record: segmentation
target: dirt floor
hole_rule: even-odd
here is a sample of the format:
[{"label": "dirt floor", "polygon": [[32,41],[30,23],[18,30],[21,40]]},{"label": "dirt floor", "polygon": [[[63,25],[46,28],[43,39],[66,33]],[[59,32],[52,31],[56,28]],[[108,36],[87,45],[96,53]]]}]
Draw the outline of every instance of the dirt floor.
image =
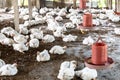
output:
[{"label": "dirt floor", "polygon": [[[24,54],[17,51],[14,51],[12,47],[0,45],[0,58],[4,60],[7,63],[11,63],[17,62],[18,64],[18,73],[16,76],[8,77],[0,77],[1,80],[58,80],[57,77],[60,65],[63,61],[70,60],[76,60],[78,63],[77,70],[82,69],[84,66],[84,59],[87,57],[91,56],[91,46],[83,45],[82,43],[82,39],[83,41],[84,37],[88,37],[90,35],[95,39],[93,40],[97,40],[98,36],[100,35],[105,39],[108,46],[108,55],[114,59],[115,63],[113,67],[114,68],[108,69],[98,70],[98,80],[119,80],[120,78],[120,57],[120,45],[118,44],[120,41],[120,36],[114,34],[114,30],[113,32],[114,27],[103,27],[99,26],[92,30],[88,31],[83,34],[82,34],[80,30],[74,29],[70,29],[66,34],[70,33],[78,36],[78,38],[76,42],[69,42],[67,43],[63,42],[61,38],[56,38],[55,42],[53,43],[47,43],[47,44],[40,42],[40,47],[36,49],[30,48],[29,51],[25,52]],[[51,57],[50,61],[46,62],[37,62],[36,59],[36,52],[38,51],[42,51],[45,49],[50,50],[52,46],[53,46],[56,45],[67,46],[67,48],[65,54],[61,55],[51,55]],[[9,25],[14,26],[12,25],[14,24],[7,21],[3,23],[0,23],[0,28],[1,28],[5,25]],[[76,77],[72,80],[81,80],[81,79]],[[44,34],[50,33],[50,31],[45,31]],[[116,41],[111,41],[111,39],[113,39]],[[120,28],[120,25],[119,24],[115,24],[118,25]],[[44,26],[42,26],[43,28],[44,30]],[[39,26],[40,25],[36,26],[39,27]]]}]

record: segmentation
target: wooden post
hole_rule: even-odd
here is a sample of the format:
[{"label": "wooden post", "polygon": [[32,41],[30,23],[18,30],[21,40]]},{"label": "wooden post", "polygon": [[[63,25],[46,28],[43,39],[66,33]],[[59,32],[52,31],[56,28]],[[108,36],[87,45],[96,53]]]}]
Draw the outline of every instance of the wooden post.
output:
[{"label": "wooden post", "polygon": [[[45,6],[46,4],[45,5],[45,0],[40,0],[40,6],[41,8]],[[53,0],[53,2],[54,2],[54,1]]]},{"label": "wooden post", "polygon": [[108,9],[112,9],[112,0],[107,0],[106,5]]},{"label": "wooden post", "polygon": [[0,0],[0,7],[2,8],[6,7],[5,6],[6,1],[4,0]]},{"label": "wooden post", "polygon": [[9,8],[12,6],[12,1],[15,1],[13,0],[6,0],[5,6]]},{"label": "wooden post", "polygon": [[115,6],[116,12],[120,13],[120,1],[118,0],[116,0],[115,4],[116,2]]},{"label": "wooden post", "polygon": [[63,0],[61,0],[61,7],[63,8],[65,5],[65,1]]},{"label": "wooden post", "polygon": [[76,8],[76,0],[73,0],[73,8]]},{"label": "wooden post", "polygon": [[29,18],[31,21],[32,17],[32,5],[31,0],[28,0],[28,4],[29,12]]},{"label": "wooden post", "polygon": [[19,31],[19,13],[18,4],[18,0],[13,0],[14,2],[13,6],[14,4],[14,20],[15,30]]},{"label": "wooden post", "polygon": [[40,8],[40,0],[36,0],[36,6],[39,10]]}]

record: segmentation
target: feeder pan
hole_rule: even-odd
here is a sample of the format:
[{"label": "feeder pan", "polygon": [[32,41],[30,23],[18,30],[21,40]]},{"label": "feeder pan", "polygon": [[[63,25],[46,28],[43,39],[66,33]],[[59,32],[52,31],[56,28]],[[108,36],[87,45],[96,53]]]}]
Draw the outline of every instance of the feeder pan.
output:
[{"label": "feeder pan", "polygon": [[114,12],[116,15],[120,15],[120,12],[118,12],[114,11]]},{"label": "feeder pan", "polygon": [[82,22],[81,25],[80,23],[77,27],[77,29],[81,30],[79,29],[94,29],[96,25],[94,23],[93,26],[83,26]]},{"label": "feeder pan", "polygon": [[102,69],[111,68],[113,66],[114,62],[112,58],[108,57],[108,62],[104,63],[106,64],[100,65],[96,65],[92,63],[91,58],[91,57],[87,58],[85,60],[85,66],[86,66],[92,69]]}]

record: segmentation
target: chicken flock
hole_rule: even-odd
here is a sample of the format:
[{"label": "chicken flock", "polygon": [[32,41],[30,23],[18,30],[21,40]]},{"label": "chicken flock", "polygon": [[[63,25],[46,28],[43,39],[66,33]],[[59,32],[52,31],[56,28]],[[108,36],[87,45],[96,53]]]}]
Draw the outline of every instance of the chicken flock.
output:
[{"label": "chicken flock", "polygon": [[[29,20],[29,13],[28,8],[19,8],[20,18],[24,19],[24,23],[19,25],[19,31],[17,31],[11,27],[9,26],[2,29],[1,28],[0,35],[0,43],[3,45],[11,46],[16,51],[20,51],[18,52],[24,53],[30,49],[30,47],[33,48],[38,48],[41,44],[42,43],[46,44],[48,43],[52,43],[54,42],[56,37],[60,37],[65,42],[72,42],[77,41],[78,36],[71,34],[65,35],[65,31],[66,32],[70,29],[76,29],[77,26],[82,23],[83,18],[81,12],[87,12],[87,10],[74,9],[70,8],[68,12],[66,8],[59,9],[61,8],[49,8],[45,7],[40,9],[37,9],[35,6],[32,10],[32,14],[33,20]],[[61,64],[59,72],[57,78],[61,80],[69,80],[73,79],[75,75],[83,79],[84,80],[89,80],[97,78],[97,71],[94,69],[90,69],[86,67],[84,69],[76,71],[75,70],[77,66],[77,62],[73,60],[74,61],[65,61]],[[93,16],[93,24],[95,24],[97,26],[101,25],[103,26],[107,26],[109,25],[108,22],[110,20],[113,22],[118,22],[120,21],[120,17],[117,15],[115,15],[113,10],[99,9],[92,9],[90,10]],[[37,51],[36,55],[36,59],[38,62],[43,61],[48,61],[51,59],[50,54],[56,54],[60,55],[65,53],[67,46],[55,45],[49,50],[44,49],[42,52]],[[4,61],[0,59],[0,76],[5,75],[10,75],[8,76],[16,75],[18,71],[17,67],[17,63],[9,64],[5,64],[5,62]],[[40,28],[42,27],[37,28],[33,28],[30,26],[43,24],[46,23],[47,23],[47,27],[46,25],[44,29],[52,31],[52,34],[44,34],[44,31]],[[94,39],[90,36],[89,36],[85,38],[84,37],[82,45],[91,45],[94,43]],[[65,23],[62,25],[59,24],[60,21],[61,23],[64,19],[65,18],[70,20],[70,21]],[[114,31],[115,34],[120,35],[120,29],[115,28]],[[14,13],[13,9],[12,9],[7,13]]]}]

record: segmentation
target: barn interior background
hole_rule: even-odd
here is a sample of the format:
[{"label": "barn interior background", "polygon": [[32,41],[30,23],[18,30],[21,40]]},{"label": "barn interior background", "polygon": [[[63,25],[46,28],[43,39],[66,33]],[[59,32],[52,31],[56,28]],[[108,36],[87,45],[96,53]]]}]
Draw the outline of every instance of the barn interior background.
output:
[{"label": "barn interior background", "polygon": [[120,64],[120,37],[120,0],[0,0],[0,79],[3,80],[60,80],[96,80],[120,80],[120,68],[119,70]]}]

